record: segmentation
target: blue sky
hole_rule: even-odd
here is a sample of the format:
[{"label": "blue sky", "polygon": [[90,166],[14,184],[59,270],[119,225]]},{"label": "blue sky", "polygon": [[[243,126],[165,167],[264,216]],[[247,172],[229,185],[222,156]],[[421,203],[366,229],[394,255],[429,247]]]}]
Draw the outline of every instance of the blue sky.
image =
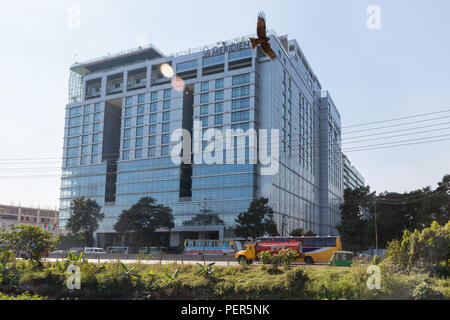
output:
[{"label": "blue sky", "polygon": [[[2,44],[0,55],[0,95],[2,100],[0,118],[0,202],[47,207],[57,207],[59,192],[59,171],[63,140],[64,108],[67,102],[67,88],[70,65],[77,61],[93,58],[135,47],[150,42],[167,54],[254,33],[257,13],[262,10],[266,13],[268,28],[276,31],[278,35],[287,34],[298,41],[324,88],[328,89],[340,111],[344,126],[450,109],[450,41],[449,1],[383,1],[379,0],[303,1],[117,1],[56,1],[7,1],[0,5],[0,37]],[[435,184],[446,173],[450,173],[450,141],[436,143],[350,153],[349,158],[366,178],[368,184],[379,192],[388,190],[401,192]],[[366,10],[369,5],[377,5],[381,10],[381,30],[369,30],[366,25],[368,17]],[[67,28],[68,8],[74,5],[81,9],[79,30]],[[54,159],[21,161],[24,165],[4,159],[54,158]],[[53,175],[45,178],[17,178],[30,175]],[[432,136],[450,133],[445,130],[428,134]]]}]

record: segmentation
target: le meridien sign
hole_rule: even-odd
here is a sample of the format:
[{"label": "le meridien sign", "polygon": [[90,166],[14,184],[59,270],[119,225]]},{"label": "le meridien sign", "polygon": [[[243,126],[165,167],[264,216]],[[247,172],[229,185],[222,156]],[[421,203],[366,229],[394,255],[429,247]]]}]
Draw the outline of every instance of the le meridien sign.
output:
[{"label": "le meridien sign", "polygon": [[226,52],[230,53],[245,50],[251,48],[250,41],[249,40],[227,45],[215,47],[211,49],[204,50],[203,52],[203,56],[204,58],[222,55]]}]

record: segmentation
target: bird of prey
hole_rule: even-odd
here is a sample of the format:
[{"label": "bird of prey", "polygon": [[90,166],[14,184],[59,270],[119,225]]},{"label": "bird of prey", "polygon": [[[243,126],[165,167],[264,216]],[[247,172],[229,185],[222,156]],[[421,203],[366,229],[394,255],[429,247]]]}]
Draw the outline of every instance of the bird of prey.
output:
[{"label": "bird of prey", "polygon": [[251,43],[253,50],[256,46],[260,45],[262,52],[267,56],[272,59],[273,59],[277,56],[276,55],[273,51],[269,43],[270,39],[267,37],[266,28],[265,16],[263,12],[258,13],[257,28],[257,34],[258,38],[251,38],[249,39]]}]

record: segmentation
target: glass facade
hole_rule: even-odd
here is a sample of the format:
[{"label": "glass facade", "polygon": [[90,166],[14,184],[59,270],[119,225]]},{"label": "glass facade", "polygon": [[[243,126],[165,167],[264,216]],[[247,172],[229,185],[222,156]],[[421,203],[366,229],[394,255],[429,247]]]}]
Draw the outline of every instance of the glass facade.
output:
[{"label": "glass facade", "polygon": [[[157,82],[135,91],[126,92],[114,101],[103,95],[89,103],[85,100],[66,106],[66,127],[60,209],[60,227],[64,227],[69,216],[71,200],[79,196],[90,197],[102,206],[105,217],[98,230],[99,234],[114,233],[113,226],[123,210],[128,209],[143,197],[152,196],[159,203],[171,207],[176,226],[170,233],[199,232],[198,218],[205,202],[209,213],[218,217],[208,227],[218,232],[220,237],[235,237],[232,231],[238,214],[247,210],[251,200],[263,196],[268,197],[275,212],[279,230],[285,233],[296,226],[317,232],[320,222],[319,206],[318,150],[316,146],[319,113],[313,95],[300,85],[302,79],[296,78],[277,60],[271,63],[274,72],[256,68],[258,61],[256,50],[246,49],[205,58],[198,54],[170,58],[171,65],[176,65],[176,72],[193,75],[192,71],[207,67],[208,73],[186,80],[186,91],[178,91],[172,88],[170,83]],[[249,141],[235,138],[231,153],[223,150],[223,162],[230,153],[235,164],[213,164],[195,163],[187,167],[174,163],[169,155],[176,142],[170,140],[170,132],[186,127],[194,134],[201,136],[210,128],[225,130],[275,128],[280,130],[280,168],[276,175],[266,178],[260,176],[260,165],[249,163],[250,151]],[[162,58],[139,63],[151,71],[169,58]],[[201,144],[205,151],[211,142],[205,137]],[[195,132],[195,120],[201,123],[200,132]],[[237,164],[236,159],[244,159],[244,164]],[[266,92],[275,98],[267,100]],[[129,65],[130,71],[137,68],[133,65]],[[228,68],[227,63],[232,63],[233,68]],[[214,69],[217,64],[225,67]]]}]

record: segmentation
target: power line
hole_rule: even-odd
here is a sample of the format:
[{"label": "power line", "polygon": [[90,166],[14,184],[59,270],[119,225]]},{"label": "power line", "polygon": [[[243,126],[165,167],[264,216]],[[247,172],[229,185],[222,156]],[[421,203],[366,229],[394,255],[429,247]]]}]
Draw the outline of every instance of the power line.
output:
[{"label": "power line", "polygon": [[[417,127],[405,129],[398,130],[388,131],[377,133],[372,133],[367,135],[363,135],[351,137],[348,137],[341,140],[347,140],[365,137],[375,136],[378,135],[394,133],[401,132],[409,131],[419,129],[423,129],[425,128],[438,126],[446,124],[450,124],[450,122],[442,122],[444,123],[435,124],[424,126]],[[442,129],[438,129],[436,130],[440,130]]]},{"label": "power line", "polygon": [[348,132],[343,132],[343,135],[346,134],[362,132],[376,130],[387,128],[397,127],[400,126],[412,124],[425,122],[442,119],[449,118],[450,118],[450,116],[446,116],[444,117],[440,117],[422,120],[410,122],[402,123],[393,125],[385,126],[374,128],[369,128],[361,130],[352,131]]},{"label": "power line", "polygon": [[413,145],[424,144],[436,142],[447,141],[449,141],[450,139],[440,139],[438,140],[433,140],[421,142],[412,143],[402,144],[387,146],[371,148],[363,149],[365,148],[361,149],[355,148],[356,149],[343,150],[342,153],[346,153],[364,151],[375,150],[380,149],[396,147]]},{"label": "power line", "polygon": [[358,127],[363,126],[375,124],[389,122],[406,119],[425,116],[434,114],[438,114],[448,112],[450,112],[450,109],[445,109],[447,110],[444,110],[433,112],[422,114],[415,115],[397,118],[390,119],[372,122],[365,123],[361,124],[346,126],[342,127],[342,129],[354,127]]},{"label": "power line", "polygon": [[364,142],[378,140],[386,139],[404,136],[408,136],[413,135],[426,133],[433,132],[450,129],[450,127],[446,127],[448,128],[430,130],[418,132],[408,133],[407,134],[395,135],[384,137],[374,138],[370,139],[360,140],[348,142],[342,143],[345,144],[351,144]]}]

